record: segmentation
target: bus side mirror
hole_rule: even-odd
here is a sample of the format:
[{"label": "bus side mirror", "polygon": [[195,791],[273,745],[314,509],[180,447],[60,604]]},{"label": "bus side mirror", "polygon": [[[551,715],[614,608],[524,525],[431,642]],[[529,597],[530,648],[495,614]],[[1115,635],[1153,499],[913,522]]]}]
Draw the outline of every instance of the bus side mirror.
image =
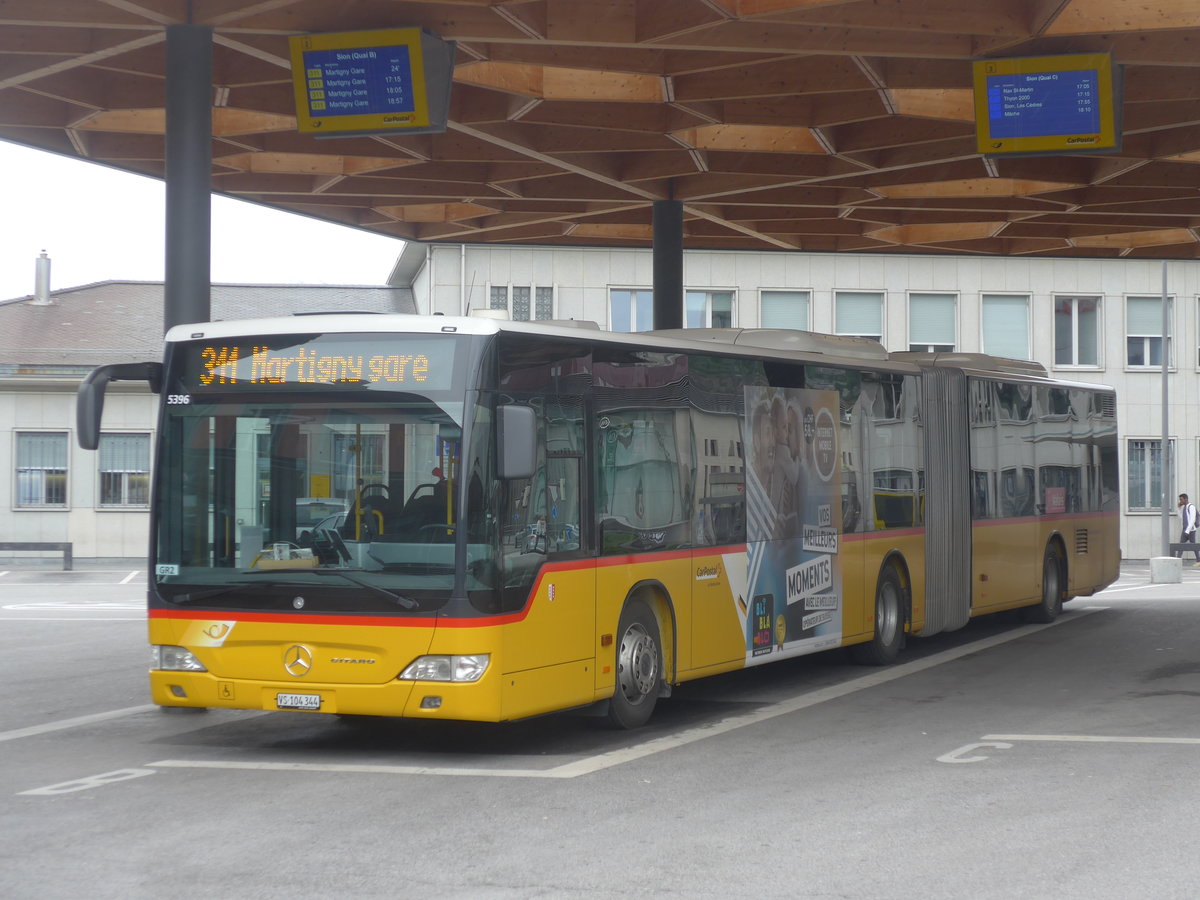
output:
[{"label": "bus side mirror", "polygon": [[145,380],[153,393],[160,393],[162,380],[162,364],[157,362],[104,365],[96,368],[81,383],[77,394],[76,417],[77,440],[82,449],[94,451],[98,447],[104,398],[107,385],[110,381],[125,380]]},{"label": "bus side mirror", "polygon": [[499,449],[498,470],[499,477],[503,479],[517,479],[532,478],[536,469],[536,425],[535,412],[531,407],[516,405],[498,406],[498,445]]}]

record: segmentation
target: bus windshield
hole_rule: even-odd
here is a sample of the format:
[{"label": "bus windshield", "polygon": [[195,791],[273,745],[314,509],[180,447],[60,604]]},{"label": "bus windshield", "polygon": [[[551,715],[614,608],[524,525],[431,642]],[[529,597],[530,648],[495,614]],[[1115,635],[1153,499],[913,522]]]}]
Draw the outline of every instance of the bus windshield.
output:
[{"label": "bus windshield", "polygon": [[[426,610],[440,606],[456,583],[456,544],[468,491],[463,483],[464,393],[448,384],[427,392],[394,388],[348,390],[344,385],[278,384],[189,391],[186,373],[195,353],[183,350],[173,372],[177,401],[165,404],[156,498],[155,570],[159,594],[168,601],[270,605],[284,595],[341,596],[339,610]],[[466,590],[491,588],[470,577],[492,553],[481,543],[468,544]],[[487,442],[491,431],[483,427],[478,439]]]}]

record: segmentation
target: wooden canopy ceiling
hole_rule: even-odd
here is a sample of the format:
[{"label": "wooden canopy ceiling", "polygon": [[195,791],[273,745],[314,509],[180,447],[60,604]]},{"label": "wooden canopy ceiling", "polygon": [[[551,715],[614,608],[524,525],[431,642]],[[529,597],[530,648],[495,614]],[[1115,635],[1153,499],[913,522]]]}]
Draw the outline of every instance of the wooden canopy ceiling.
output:
[{"label": "wooden canopy ceiling", "polygon": [[[682,200],[686,247],[1163,257],[1200,257],[1200,2],[1194,0],[367,0],[0,0],[0,138],[152,175],[163,176],[165,26],[188,21],[214,27],[213,185],[216,191],[410,240],[648,246],[654,200]],[[420,25],[458,45],[448,129],[444,134],[315,140],[296,131],[287,35]],[[975,150],[970,61],[980,58],[1106,52],[1124,69],[1123,148],[1110,155],[985,160]]]}]

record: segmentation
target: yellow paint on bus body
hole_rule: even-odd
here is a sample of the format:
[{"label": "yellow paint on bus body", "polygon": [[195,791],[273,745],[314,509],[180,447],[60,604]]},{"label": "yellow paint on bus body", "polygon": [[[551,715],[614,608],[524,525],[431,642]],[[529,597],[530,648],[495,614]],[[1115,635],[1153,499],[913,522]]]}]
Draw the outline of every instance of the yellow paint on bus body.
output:
[{"label": "yellow paint on bus body", "polygon": [[[658,622],[667,679],[675,684],[747,665],[746,552],[732,547],[546,564],[525,610],[512,614],[468,619],[410,615],[359,617],[281,613],[231,613],[152,610],[149,626],[150,643],[187,647],[209,671],[203,672],[151,671],[152,698],[160,705],[277,710],[279,694],[318,694],[320,712],[484,721],[504,721],[586,705],[613,694],[618,621],[628,597],[638,597],[651,608]],[[1076,528],[1087,528],[1095,549],[1115,545],[1116,516],[975,524],[972,615],[1040,602],[1043,554],[1048,541],[1057,535],[1065,548],[1070,594],[1089,593],[1115,580],[1119,563],[1114,554],[1078,552]],[[843,537],[837,556],[842,578],[842,646],[872,639],[877,578],[883,565],[896,565],[912,598],[911,632],[920,633],[924,622],[925,532],[916,528]],[[402,681],[396,677],[418,657],[428,654],[464,655],[490,653],[490,664],[479,682],[462,684]]]}]

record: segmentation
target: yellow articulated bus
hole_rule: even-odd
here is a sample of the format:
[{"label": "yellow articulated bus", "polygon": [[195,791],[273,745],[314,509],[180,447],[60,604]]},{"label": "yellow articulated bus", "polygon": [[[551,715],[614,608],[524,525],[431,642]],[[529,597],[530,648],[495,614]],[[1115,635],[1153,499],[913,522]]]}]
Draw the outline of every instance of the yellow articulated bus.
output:
[{"label": "yellow articulated bus", "polygon": [[846,645],[869,665],[891,663],[909,637],[960,628],[974,615],[1021,607],[1033,621],[1051,621],[1067,599],[1102,589],[1118,575],[1118,460],[1114,394],[1109,388],[1052,381],[1037,364],[972,355],[888,353],[876,342],[790,331],[726,329],[614,334],[576,323],[522,323],[475,318],[335,314],[189,325],[169,331],[163,362],[100,367],[79,388],[80,444],[96,447],[106,382],[145,378],[162,397],[153,486],[149,628],[152,700],[161,706],[220,707],[499,722],[597,704],[622,728],[642,725],[673,684]]}]

